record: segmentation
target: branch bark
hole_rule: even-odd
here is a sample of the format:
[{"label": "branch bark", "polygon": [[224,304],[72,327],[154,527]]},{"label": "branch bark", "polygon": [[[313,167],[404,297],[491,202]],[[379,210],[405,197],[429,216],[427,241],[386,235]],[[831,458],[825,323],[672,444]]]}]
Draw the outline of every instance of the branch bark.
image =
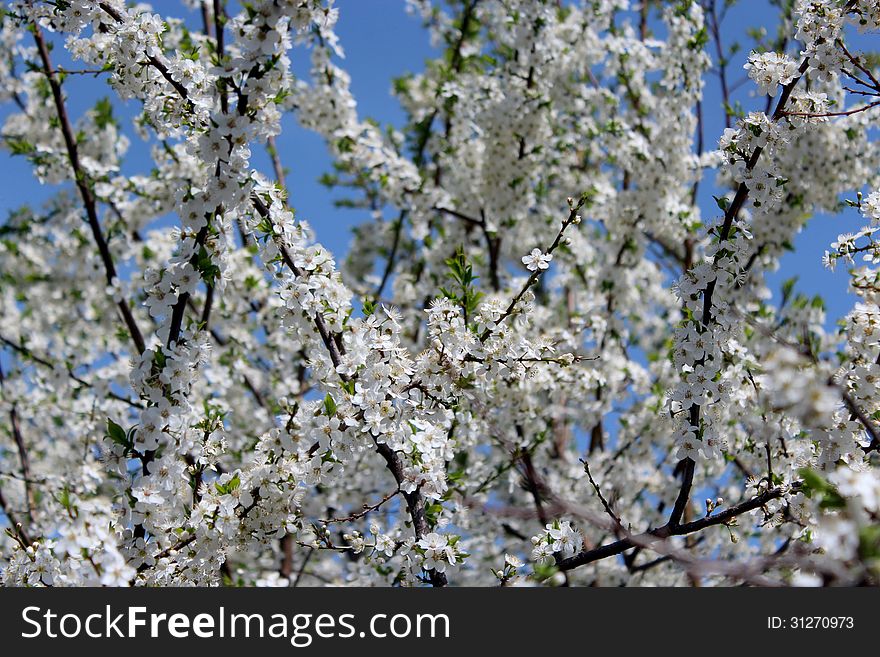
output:
[{"label": "branch bark", "polygon": [[[48,80],[71,167],[74,173],[74,178],[85,208],[89,225],[100,254],[104,267],[108,285],[112,285],[117,278],[117,274],[109,248],[101,228],[97,213],[96,202],[88,177],[79,160],[78,145],[68,115],[60,83],[52,66],[48,48],[39,24],[33,24],[33,34],[44,72]],[[145,346],[143,336],[129,307],[125,299],[116,302],[138,354],[143,353]]]},{"label": "branch bark", "polygon": [[724,524],[741,515],[764,506],[770,501],[782,497],[789,488],[779,486],[768,490],[746,501],[729,508],[720,513],[687,523],[674,525],[669,523],[657,528],[649,530],[640,534],[627,536],[615,542],[582,552],[572,557],[561,561],[558,565],[561,570],[568,570],[616,555],[634,547],[649,547],[653,544],[673,536],[680,536],[694,533],[712,526]]}]

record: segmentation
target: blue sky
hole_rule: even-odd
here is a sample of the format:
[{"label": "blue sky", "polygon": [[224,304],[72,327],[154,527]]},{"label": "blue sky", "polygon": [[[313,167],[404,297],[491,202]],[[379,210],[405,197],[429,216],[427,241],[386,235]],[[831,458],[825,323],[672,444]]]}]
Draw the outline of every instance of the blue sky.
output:
[{"label": "blue sky", "polygon": [[[390,91],[393,77],[422,70],[425,59],[437,55],[418,19],[406,13],[404,0],[336,0],[341,13],[337,31],[347,56],[342,65],[350,74],[361,117],[371,117],[383,124],[403,125],[404,115]],[[298,216],[312,223],[320,240],[341,260],[349,247],[352,227],[366,218],[364,211],[333,207],[333,199],[340,196],[317,183],[321,174],[331,170],[331,162],[321,137],[300,127],[289,117],[277,142],[284,164],[290,171],[287,181]],[[777,290],[783,280],[797,275],[799,279],[796,289],[809,295],[822,294],[827,302],[830,325],[851,308],[854,298],[846,293],[847,275],[844,268],[834,274],[822,268],[821,255],[839,233],[855,230],[860,224],[852,211],[836,217],[816,216],[796,239],[796,250],[783,258],[781,272],[770,276],[771,283]],[[55,190],[38,185],[27,162],[0,150],[0,168],[4,176],[0,188],[0,217],[25,203],[37,206]],[[775,26],[774,14],[768,0],[741,0],[730,13],[724,26],[727,44],[738,41],[743,48],[730,65],[730,82],[735,83],[745,75],[742,67],[751,43],[745,32],[748,27]],[[100,79],[76,77],[67,84],[72,114],[77,116],[103,96],[113,94]],[[706,148],[715,144],[724,127],[717,80],[710,78],[704,101],[706,120]],[[146,147],[135,136],[124,167],[126,173],[149,171],[150,161]],[[177,2],[163,0],[153,3],[156,12],[184,17],[196,23],[199,18]],[[733,95],[746,110],[763,109],[765,99],[752,96],[752,84],[745,84]],[[306,78],[309,64],[307,51],[293,50],[293,72]],[[714,176],[710,171],[703,187],[703,213],[711,217]],[[271,169],[263,150],[255,147],[253,165],[268,173]],[[117,110],[122,117],[134,115],[138,107],[132,103]],[[0,122],[14,109],[9,104],[0,109]],[[66,63],[62,52],[55,51],[56,63]]]}]

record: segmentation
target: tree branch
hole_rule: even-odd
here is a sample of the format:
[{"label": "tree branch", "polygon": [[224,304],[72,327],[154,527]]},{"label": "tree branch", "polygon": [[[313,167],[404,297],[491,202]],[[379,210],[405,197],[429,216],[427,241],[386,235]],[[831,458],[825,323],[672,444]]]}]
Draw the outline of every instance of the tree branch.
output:
[{"label": "tree branch", "polygon": [[[77,142],[68,116],[60,83],[57,78],[51,64],[48,48],[39,25],[33,24],[33,34],[44,72],[48,80],[71,167],[74,173],[75,182],[85,207],[89,225],[100,254],[104,267],[108,285],[113,285],[117,275],[112,256],[102,231],[96,209],[96,201],[86,173],[82,167],[79,159]],[[145,346],[142,334],[126,301],[121,299],[117,304],[138,353],[143,353]]]},{"label": "tree branch", "polygon": [[619,554],[633,547],[648,547],[657,542],[673,536],[680,536],[697,532],[712,526],[723,524],[741,515],[764,506],[770,501],[782,497],[790,488],[781,486],[773,488],[717,514],[684,524],[667,524],[640,534],[627,536],[615,542],[582,552],[559,563],[559,569],[568,570]]}]

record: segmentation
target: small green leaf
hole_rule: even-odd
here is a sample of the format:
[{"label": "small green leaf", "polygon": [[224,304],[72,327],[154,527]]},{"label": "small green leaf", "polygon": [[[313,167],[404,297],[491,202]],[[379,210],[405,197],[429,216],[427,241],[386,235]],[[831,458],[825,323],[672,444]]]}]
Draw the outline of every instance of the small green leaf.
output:
[{"label": "small green leaf", "polygon": [[332,417],[336,414],[337,406],[332,396],[328,393],[324,400],[324,406],[325,412],[328,417]]},{"label": "small green leaf", "polygon": [[122,427],[108,418],[107,421],[107,436],[111,439],[113,443],[126,447],[131,447],[125,431]]}]

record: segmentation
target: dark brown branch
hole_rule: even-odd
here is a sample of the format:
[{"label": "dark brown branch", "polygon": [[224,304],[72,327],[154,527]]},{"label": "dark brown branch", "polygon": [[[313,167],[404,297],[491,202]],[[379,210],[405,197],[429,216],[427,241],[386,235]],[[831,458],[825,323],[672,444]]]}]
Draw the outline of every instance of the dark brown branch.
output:
[{"label": "dark brown branch", "polygon": [[680,536],[694,533],[715,525],[726,524],[731,520],[750,511],[763,507],[770,501],[781,497],[788,489],[784,487],[777,487],[768,490],[746,501],[729,508],[717,514],[687,523],[674,525],[668,523],[658,528],[649,530],[637,535],[625,537],[615,542],[582,552],[559,563],[560,570],[568,570],[619,554],[633,547],[649,547],[654,543],[673,536]]},{"label": "dark brown branch", "polygon": [[286,178],[283,165],[281,161],[277,146],[276,140],[274,136],[269,136],[267,139],[267,144],[266,148],[271,160],[276,181],[280,188],[284,189],[286,193]]},{"label": "dark brown branch", "polygon": [[[547,525],[549,520],[543,504],[543,488],[533,464],[530,451],[526,449],[522,451],[519,457],[523,465],[526,486],[533,499],[538,519],[542,525]],[[518,425],[517,429],[521,431],[521,429]]]},{"label": "dark brown branch", "polygon": [[[410,493],[402,491],[413,525],[415,534],[418,540],[430,532],[425,512],[424,498],[418,488]],[[396,453],[385,443],[376,443],[377,451],[381,454],[399,487],[404,481],[404,474],[402,465]],[[443,587],[447,585],[446,574],[433,570],[428,571],[431,584],[436,587]]]},{"label": "dark brown branch", "polygon": [[310,547],[303,560],[298,570],[295,578],[292,584],[292,587],[297,588],[299,584],[307,566],[312,556],[315,552],[314,548]]},{"label": "dark brown branch", "polygon": [[[418,488],[410,493],[402,492],[412,521],[416,538],[421,539],[429,530],[425,512],[423,497]],[[312,318],[335,369],[341,364],[344,347],[341,340],[337,340],[330,330],[320,313],[315,313]],[[384,443],[376,443],[377,452],[384,459],[399,488],[404,481],[403,467],[397,453]],[[278,245],[282,261],[297,278],[306,278],[306,273],[297,266],[284,245]],[[264,218],[269,218],[269,209],[257,195],[253,195],[252,200],[257,211]],[[447,582],[445,574],[433,570],[429,571],[431,581],[434,586],[445,586]],[[344,383],[350,379],[347,375],[339,373],[339,377]]]},{"label": "dark brown branch", "polygon": [[390,500],[402,492],[399,488],[381,498],[377,503],[370,505],[364,504],[362,510],[345,517],[337,517],[319,520],[321,523],[326,524],[349,522],[359,519],[378,509]]},{"label": "dark brown branch", "polygon": [[[682,483],[671,514],[668,525],[674,528],[680,521],[688,502],[693,479],[695,465],[692,459],[686,458],[681,462],[682,470]],[[745,182],[741,182],[731,203],[726,211],[718,239],[722,242],[728,239],[734,223],[749,195],[749,189]],[[784,108],[789,99],[794,88],[808,68],[809,60],[805,57],[800,66],[798,75],[784,86],[771,120],[775,122],[780,120],[784,114]],[[708,328],[712,322],[712,301],[717,279],[713,279],[708,283],[703,295],[703,313],[700,321],[704,328]],[[700,405],[692,404],[689,410],[690,424],[695,427],[700,427]],[[754,149],[747,163],[747,170],[751,171],[756,165],[764,149],[759,146]],[[715,258],[716,262],[721,255],[716,254]]]},{"label": "dark brown branch", "polygon": [[439,206],[432,208],[436,211],[452,216],[475,226],[479,226],[481,224],[480,220],[474,218],[452,209]]},{"label": "dark brown branch", "polygon": [[390,276],[393,271],[407,213],[407,210],[401,210],[397,220],[393,224],[394,233],[392,245],[384,270],[382,278],[373,295],[377,299],[381,298]]},{"label": "dark brown branch", "polygon": [[[11,403],[9,414],[12,435],[18,452],[25,491],[28,518],[32,521],[35,501],[34,494],[31,484],[31,475],[30,462],[27,450],[21,430],[16,404]],[[5,391],[5,375],[1,365],[0,368],[0,390]]]},{"label": "dark brown branch", "polygon": [[[39,25],[33,24],[34,38],[44,71],[49,83],[69,161],[74,174],[76,184],[85,207],[89,225],[102,260],[108,285],[112,285],[117,278],[117,274],[109,248],[101,228],[97,213],[95,198],[86,173],[81,166],[78,153],[78,145],[68,116],[60,83],[53,69],[47,45]],[[127,302],[123,298],[117,304],[139,355],[145,350],[145,342]]]},{"label": "dark brown branch", "polygon": [[[188,92],[185,86],[178,81],[174,79],[165,63],[157,57],[153,55],[148,55],[147,60],[172,86],[186,103],[189,109],[194,109],[192,102],[189,99]],[[109,15],[115,22],[120,23],[126,22],[124,16],[118,12],[115,8],[104,2],[100,2],[99,5],[103,11]]]},{"label": "dark brown branch", "polygon": [[594,479],[591,473],[588,462],[582,458],[581,460],[586,474],[587,474],[589,481],[607,514],[609,515],[616,529],[622,529],[623,524],[620,518],[612,508],[602,492],[598,484]]},{"label": "dark brown branch", "polygon": [[[294,540],[292,534],[287,534],[282,538],[280,540],[280,547],[282,555],[279,573],[283,578],[289,578],[292,573],[293,565],[293,554]],[[304,560],[304,563],[308,559],[309,553]]]},{"label": "dark brown branch", "polygon": [[820,113],[800,112],[789,112],[787,111],[782,114],[785,116],[793,116],[813,118],[823,118],[849,116],[866,111],[874,108],[880,106],[880,100],[867,105],[853,109],[844,111]]},{"label": "dark brown branch", "polygon": [[29,535],[23,524],[18,521],[2,494],[2,489],[0,489],[0,509],[6,517],[13,529],[9,530],[23,542],[24,546],[29,546],[33,544],[33,541]]}]

